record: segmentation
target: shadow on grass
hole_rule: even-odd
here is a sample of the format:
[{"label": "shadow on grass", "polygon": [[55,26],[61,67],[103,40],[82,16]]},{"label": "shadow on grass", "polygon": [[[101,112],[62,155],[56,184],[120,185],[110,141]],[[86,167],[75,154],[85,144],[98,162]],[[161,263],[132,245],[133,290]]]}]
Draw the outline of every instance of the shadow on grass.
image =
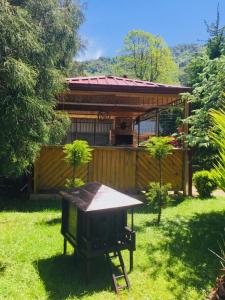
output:
[{"label": "shadow on grass", "polygon": [[111,284],[108,267],[104,257],[97,258],[97,259],[92,261],[91,268],[91,280],[87,285],[85,278],[85,265],[83,260],[72,256],[68,256],[60,255],[45,259],[40,260],[34,262],[34,263],[45,286],[46,290],[49,294],[49,299],[59,300],[64,299],[68,297],[80,297],[92,294],[92,293],[108,289],[111,290]]},{"label": "shadow on grass", "polygon": [[54,199],[44,200],[32,200],[25,198],[15,198],[11,199],[5,198],[0,198],[0,211],[6,211],[27,212],[40,212],[45,210],[49,210],[56,211],[61,210],[61,201],[59,200]]},{"label": "shadow on grass", "polygon": [[[157,246],[149,245],[147,250],[153,269],[151,276],[157,276],[159,269],[163,266],[167,272],[168,280],[174,278],[177,282],[185,287],[192,287],[196,289],[205,289],[209,285],[213,285],[218,274],[219,262],[208,249],[212,249],[216,252],[220,252],[218,241],[221,241],[224,234],[225,220],[225,212],[212,212],[210,213],[196,214],[192,219],[178,218],[174,220],[165,220],[159,228],[164,237]],[[168,252],[170,254],[160,261],[156,258],[154,262],[154,253],[155,251]],[[179,269],[178,263],[180,262],[187,267]],[[183,295],[176,295],[177,299],[181,299]]]},{"label": "shadow on grass", "polygon": [[[136,208],[135,209],[135,213],[140,214],[148,214],[150,213],[157,214],[158,211],[157,208],[154,208],[150,205],[147,202],[143,197],[141,200],[143,203],[144,204]],[[178,194],[179,195],[171,195],[171,200],[163,209],[167,207],[174,207],[178,205],[184,201],[184,200],[188,198],[182,195]]]},{"label": "shadow on grass", "polygon": [[[62,219],[60,218],[62,217],[57,217],[59,218],[54,218],[44,222],[45,225],[48,225],[53,226],[59,224],[61,224]],[[43,225],[43,220],[42,223]]]}]

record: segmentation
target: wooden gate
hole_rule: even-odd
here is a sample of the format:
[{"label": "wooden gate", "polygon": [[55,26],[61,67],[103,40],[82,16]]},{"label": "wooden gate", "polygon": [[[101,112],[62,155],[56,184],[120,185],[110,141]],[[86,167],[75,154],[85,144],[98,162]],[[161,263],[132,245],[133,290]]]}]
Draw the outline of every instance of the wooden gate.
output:
[{"label": "wooden gate", "polygon": [[[83,181],[97,181],[117,189],[126,191],[137,190],[141,190],[145,188],[149,182],[155,181],[159,181],[159,169],[157,161],[150,157],[146,151],[142,149],[133,148],[105,147],[92,147],[94,148],[92,161],[87,165],[82,166],[77,169],[76,177],[80,177]],[[58,188],[63,188],[67,177],[68,179],[72,174],[72,168],[65,162],[63,150],[62,146],[44,146],[41,150],[40,155],[35,164],[34,171],[34,191],[36,192],[42,190]],[[183,190],[184,184],[183,176],[184,170],[184,151],[180,149],[175,149],[172,154],[163,160],[162,164],[163,178],[164,182],[171,182],[173,190]]]},{"label": "wooden gate", "polygon": [[97,181],[117,189],[128,190],[134,189],[136,184],[136,151],[131,148],[101,147],[102,148],[95,148],[93,155],[93,159],[89,167],[89,181]]}]

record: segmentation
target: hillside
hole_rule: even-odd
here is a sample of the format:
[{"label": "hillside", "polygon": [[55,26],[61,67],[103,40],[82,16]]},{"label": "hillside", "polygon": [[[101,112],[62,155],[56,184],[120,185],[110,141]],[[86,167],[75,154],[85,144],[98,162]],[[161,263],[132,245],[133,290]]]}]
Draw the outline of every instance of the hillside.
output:
[{"label": "hillside", "polygon": [[[74,68],[71,72],[73,76],[77,76],[110,75],[116,75],[114,67],[116,63],[116,58],[100,57],[101,58],[89,60],[81,62],[75,62]],[[203,50],[203,46],[196,44],[181,44],[171,48],[171,50],[174,56],[175,61],[179,67],[180,71],[180,82],[185,85],[185,73],[184,69],[194,55],[198,54]]]}]

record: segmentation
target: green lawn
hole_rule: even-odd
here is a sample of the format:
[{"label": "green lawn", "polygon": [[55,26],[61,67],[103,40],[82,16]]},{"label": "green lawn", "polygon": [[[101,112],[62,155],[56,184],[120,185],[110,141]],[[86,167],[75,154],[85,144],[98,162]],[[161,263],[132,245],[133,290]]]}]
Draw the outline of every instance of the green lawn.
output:
[{"label": "green lawn", "polygon": [[[209,252],[208,248],[219,251],[218,241],[221,241],[224,235],[225,219],[225,198],[219,197],[208,200],[187,199],[180,203],[163,210],[162,223],[158,228],[151,223],[155,215],[148,213],[144,207],[136,212],[135,219],[137,238],[137,250],[134,257],[134,270],[129,276],[132,287],[130,292],[123,291],[119,296],[115,296],[111,289],[111,283],[107,267],[103,258],[96,261],[93,266],[93,280],[89,285],[85,285],[83,265],[81,261],[75,261],[70,247],[70,253],[65,258],[62,254],[63,239],[60,233],[60,203],[55,201],[49,202],[20,202],[8,204],[0,203],[0,261],[0,299],[95,299],[135,299],[163,300],[176,299],[180,300],[205,299],[205,296],[214,283],[219,265],[218,260]],[[124,253],[126,263],[128,258]]]}]

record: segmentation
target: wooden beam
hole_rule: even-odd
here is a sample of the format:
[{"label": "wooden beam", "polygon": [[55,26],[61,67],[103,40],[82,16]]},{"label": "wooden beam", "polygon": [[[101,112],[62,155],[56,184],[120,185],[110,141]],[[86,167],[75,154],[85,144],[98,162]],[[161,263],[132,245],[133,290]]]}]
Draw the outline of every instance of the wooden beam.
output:
[{"label": "wooden beam", "polygon": [[177,94],[163,94],[151,93],[147,94],[139,93],[118,92],[114,92],[96,91],[90,91],[74,90],[70,90],[65,93],[60,94],[63,96],[69,95],[67,94],[74,95],[96,95],[112,96],[123,97],[155,97],[164,96],[173,98],[177,98],[180,96]]},{"label": "wooden beam", "polygon": [[90,104],[88,103],[99,104],[110,104],[114,105],[118,104],[137,105],[146,105],[163,106],[168,105],[172,103],[178,99],[178,95],[159,95],[155,94],[143,96],[144,95],[139,95],[132,94],[132,96],[127,94],[120,95],[110,94],[103,95],[101,94],[71,94],[69,91],[68,93],[61,95],[57,96],[59,103],[82,103]]},{"label": "wooden beam", "polygon": [[67,110],[65,111],[73,110],[77,110],[86,111],[84,110],[91,111],[102,111],[113,112],[117,111],[125,112],[123,111],[130,112],[145,112],[149,107],[136,106],[132,106],[126,105],[128,106],[120,105],[103,105],[97,104],[93,105],[87,104],[73,104],[75,103],[67,104],[59,103],[56,109],[59,110]]}]

